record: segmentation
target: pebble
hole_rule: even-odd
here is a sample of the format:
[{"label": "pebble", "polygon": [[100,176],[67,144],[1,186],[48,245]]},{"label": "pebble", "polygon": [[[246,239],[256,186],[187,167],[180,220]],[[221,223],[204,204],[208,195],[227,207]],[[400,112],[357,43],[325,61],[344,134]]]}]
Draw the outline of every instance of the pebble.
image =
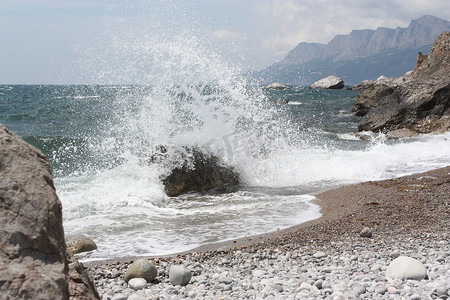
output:
[{"label": "pebble", "polygon": [[366,227],[362,229],[360,233],[361,238],[362,237],[371,238],[372,236],[372,230],[370,228]]},{"label": "pebble", "polygon": [[400,256],[391,262],[387,268],[386,273],[386,277],[399,278],[403,278],[407,279],[420,280],[426,278],[427,271],[423,263],[413,258],[405,256]]},{"label": "pebble", "polygon": [[324,252],[322,251],[318,251],[312,255],[314,256],[313,257],[318,259],[326,257],[328,255]]},{"label": "pebble", "polygon": [[145,279],[141,278],[133,278],[129,280],[128,284],[132,289],[136,290],[140,290],[144,289],[147,285],[147,281]]},{"label": "pebble", "polygon": [[192,276],[192,275],[191,271],[184,267],[185,266],[174,265],[170,267],[169,272],[169,281],[174,285],[186,286],[190,281]]},{"label": "pebble", "polygon": [[[358,235],[342,242],[319,247],[310,246],[301,246],[264,248],[255,246],[216,253],[212,252],[186,254],[173,257],[164,257],[153,260],[158,270],[158,275],[155,280],[136,289],[132,280],[126,284],[123,277],[130,263],[118,263],[111,265],[99,265],[89,269],[101,298],[107,300],[170,299],[360,299],[447,299],[450,287],[450,264],[445,263],[450,257],[449,235],[424,234],[417,237],[395,237],[381,241],[376,239],[361,239]],[[424,265],[429,276],[419,280],[385,277],[396,253],[412,258]],[[172,285],[170,278],[174,267],[191,272],[191,278],[186,285]],[[115,277],[110,275],[116,273],[121,275]]]}]

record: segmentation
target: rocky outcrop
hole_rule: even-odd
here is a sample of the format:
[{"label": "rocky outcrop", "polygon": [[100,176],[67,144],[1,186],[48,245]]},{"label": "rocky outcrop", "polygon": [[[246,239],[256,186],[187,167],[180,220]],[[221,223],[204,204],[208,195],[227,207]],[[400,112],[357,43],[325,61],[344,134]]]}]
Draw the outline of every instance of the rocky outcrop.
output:
[{"label": "rocky outcrop", "polygon": [[450,32],[444,32],[438,36],[431,49],[429,55],[424,57],[424,54],[419,53],[417,61],[416,67],[412,76],[414,78],[425,78],[429,76],[442,69],[450,67]]},{"label": "rocky outcrop", "polygon": [[288,87],[280,83],[276,82],[274,83],[273,83],[264,87],[263,89],[278,90],[283,90],[288,89]]},{"label": "rocky outcrop", "polygon": [[68,280],[68,268],[62,223],[62,210],[61,203],[56,194],[50,170],[49,162],[41,151],[25,142],[2,125],[0,125],[0,248],[0,293],[4,299],[69,299]]},{"label": "rocky outcrop", "polygon": [[317,81],[310,86],[310,88],[317,89],[342,89],[344,86],[344,82],[340,77],[336,76],[328,76],[328,77],[320,79],[321,80]]},{"label": "rocky outcrop", "polygon": [[204,153],[198,149],[192,148],[185,148],[186,152],[190,155],[180,158],[184,160],[179,167],[174,168],[167,177],[163,179],[166,194],[171,197],[190,192],[200,192],[210,190],[214,190],[214,192],[229,192],[235,190],[239,183],[239,175],[230,167],[223,165],[218,157]]},{"label": "rocky outcrop", "polygon": [[448,58],[450,54],[450,34],[447,32],[440,35],[434,44],[428,58],[419,53],[418,61],[420,65],[415,71],[400,78],[380,78],[374,82],[363,82],[358,88],[360,92],[356,99],[354,109],[355,115],[363,117],[358,126],[359,131],[368,131],[382,132],[397,131],[389,136],[395,138],[402,137],[401,133],[405,133],[405,136],[413,136],[419,133],[444,132],[450,129],[450,63]]},{"label": "rocky outcrop", "polygon": [[[19,137],[0,124],[0,253],[0,294],[2,299],[91,299],[84,297],[77,297],[73,287],[82,288],[86,283],[75,282],[69,286],[69,269],[62,223],[62,210],[61,203],[56,194],[48,160],[40,150],[26,143]],[[98,299],[98,295],[92,294],[94,299]]]}]

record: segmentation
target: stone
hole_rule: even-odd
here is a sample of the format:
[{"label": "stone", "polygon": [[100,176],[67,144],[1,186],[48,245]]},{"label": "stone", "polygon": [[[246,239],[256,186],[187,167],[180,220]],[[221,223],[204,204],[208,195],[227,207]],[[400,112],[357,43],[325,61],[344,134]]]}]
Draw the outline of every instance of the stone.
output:
[{"label": "stone", "polygon": [[418,135],[419,134],[415,131],[407,128],[402,128],[394,130],[388,132],[386,135],[388,139],[394,139],[405,138],[414,137]]},{"label": "stone", "polygon": [[[442,133],[450,129],[450,108],[448,101],[450,94],[450,33],[443,32],[435,41],[428,57],[412,74],[402,78],[378,80],[374,82],[364,84],[356,98],[353,112],[358,116],[363,116],[358,125],[358,131],[388,132],[389,138],[396,138],[414,136],[421,133]],[[400,129],[404,131],[395,131]]]},{"label": "stone", "polygon": [[135,278],[142,278],[146,280],[147,282],[151,282],[155,279],[157,274],[157,270],[154,264],[150,261],[146,259],[138,259],[138,260],[129,265],[127,270],[124,276],[124,280],[128,283],[130,279]]},{"label": "stone", "polygon": [[83,236],[78,236],[71,239],[71,240],[67,242],[67,252],[71,255],[72,255],[84,252],[92,251],[97,249],[97,246],[93,240],[87,237]]},{"label": "stone", "polygon": [[344,86],[344,82],[340,77],[336,76],[328,76],[328,77],[320,79],[320,80],[313,83],[310,87],[310,88],[317,89],[342,89]]},{"label": "stone", "polygon": [[283,90],[288,89],[288,87],[280,83],[276,82],[271,84],[270,84],[264,87],[263,89],[268,89],[279,90]]},{"label": "stone", "polygon": [[428,56],[420,53],[420,51],[418,56],[415,69],[413,72],[412,77],[417,78],[423,78],[428,76],[434,73],[443,68],[450,67],[450,32],[447,31],[442,33],[437,37],[432,46],[430,52]]},{"label": "stone", "polygon": [[132,289],[136,290],[140,290],[144,289],[147,285],[147,280],[146,280],[143,278],[133,278],[128,281],[128,284]]},{"label": "stone", "polygon": [[314,253],[313,256],[315,258],[319,259],[327,256],[328,255],[324,252],[322,251],[318,251]]},{"label": "stone", "polygon": [[[224,192],[230,192],[235,190],[239,184],[239,176],[232,167],[224,166],[223,162],[216,156],[202,152],[201,149],[184,147],[177,155],[177,160],[181,161],[181,165],[173,168],[168,176],[163,179],[166,195],[173,197],[190,192],[196,191],[197,192],[212,191],[217,193]],[[167,159],[174,159],[163,153],[160,157]]]},{"label": "stone", "polygon": [[439,287],[434,290],[434,294],[438,297],[448,296],[448,292],[447,288],[442,286],[443,287]]},{"label": "stone", "polygon": [[82,263],[76,259],[72,257],[69,261],[69,292],[71,300],[78,299],[83,300],[100,299],[99,295],[97,291],[92,277],[89,272],[87,272]]},{"label": "stone", "polygon": [[2,299],[69,299],[68,266],[62,221],[62,207],[54,186],[49,161],[40,150],[23,141],[20,137],[8,130],[4,125],[0,124],[0,254],[0,294]]},{"label": "stone", "polygon": [[314,286],[318,288],[318,289],[322,289],[322,285],[324,281],[325,280],[319,279],[315,281],[313,285]]},{"label": "stone", "polygon": [[393,250],[389,255],[390,257],[395,259],[396,258],[400,256],[400,251],[397,249]]},{"label": "stone", "polygon": [[40,150],[26,143],[0,123],[0,222],[1,228],[0,239],[0,295],[5,299],[88,299],[100,299],[98,294],[91,278],[82,264],[73,258],[69,261],[67,257],[62,220],[62,210],[61,203],[56,194],[48,160]]},{"label": "stone", "polygon": [[372,230],[370,228],[366,227],[362,229],[360,233],[361,238],[362,237],[371,238],[372,236]]},{"label": "stone", "polygon": [[190,281],[192,276],[192,274],[189,270],[182,266],[178,265],[174,265],[170,267],[169,272],[169,280],[171,284],[176,285],[186,286]]},{"label": "stone", "polygon": [[389,265],[386,270],[386,277],[407,279],[418,280],[425,279],[427,272],[425,266],[419,261],[413,258],[405,256],[400,256],[393,260]]}]

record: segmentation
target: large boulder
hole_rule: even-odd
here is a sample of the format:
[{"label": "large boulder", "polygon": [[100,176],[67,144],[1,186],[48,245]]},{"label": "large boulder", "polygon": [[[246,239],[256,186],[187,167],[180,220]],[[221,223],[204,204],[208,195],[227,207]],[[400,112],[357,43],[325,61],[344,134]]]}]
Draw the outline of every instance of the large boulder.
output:
[{"label": "large boulder", "polygon": [[[0,123],[0,257],[0,299],[99,299],[91,280],[86,274],[83,267],[75,261],[69,267],[62,223],[62,210],[61,203],[56,194],[48,160],[40,150],[26,143]],[[80,294],[79,291],[85,289],[88,284],[88,293]],[[80,276],[86,280],[79,280]]]},{"label": "large boulder", "polygon": [[61,203],[56,194],[51,174],[49,162],[40,150],[26,143],[19,137],[0,124],[0,250],[0,293],[4,299],[69,299],[68,280],[68,268],[62,221],[62,210]]},{"label": "large boulder", "polygon": [[358,126],[359,131],[389,132],[396,131],[391,137],[402,137],[399,133],[404,132],[409,136],[421,133],[440,133],[449,130],[450,126],[450,65],[449,61],[450,53],[450,33],[443,33],[436,40],[428,57],[419,54],[415,71],[400,78],[380,78],[374,82],[365,82],[359,86],[360,92],[357,96],[353,110],[357,116],[363,116]]},{"label": "large boulder", "polygon": [[320,79],[311,85],[310,88],[317,89],[342,89],[344,86],[344,82],[340,77],[336,76],[328,76],[328,77]]},{"label": "large boulder", "polygon": [[172,197],[191,192],[201,192],[209,190],[216,192],[229,192],[235,190],[239,183],[239,177],[232,167],[224,166],[218,157],[210,154],[207,154],[196,148],[184,148],[189,155],[179,157],[182,159],[181,165],[172,169],[169,175],[163,179],[166,194]]}]

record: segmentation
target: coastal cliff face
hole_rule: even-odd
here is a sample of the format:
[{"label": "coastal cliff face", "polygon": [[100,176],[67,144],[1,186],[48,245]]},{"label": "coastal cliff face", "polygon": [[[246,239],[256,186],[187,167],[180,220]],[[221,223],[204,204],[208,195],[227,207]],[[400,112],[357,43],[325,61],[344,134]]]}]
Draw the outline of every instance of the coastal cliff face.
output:
[{"label": "coastal cliff face", "polygon": [[[355,114],[363,117],[358,126],[359,131],[391,132],[401,130],[409,135],[420,133],[441,133],[450,129],[450,68],[449,64],[450,46],[450,32],[443,32],[436,40],[432,47],[430,54],[426,58],[419,53],[418,61],[420,64],[415,71],[403,77],[395,79],[381,78],[374,82],[363,82],[358,88],[360,92],[356,99],[354,109]],[[390,136],[402,137],[402,135],[393,134]]]},{"label": "coastal cliff face", "polygon": [[25,142],[0,123],[0,277],[0,299],[99,299],[86,270],[75,260],[69,262],[66,252],[66,247],[62,222],[62,206],[55,190],[48,160],[41,151]]}]

